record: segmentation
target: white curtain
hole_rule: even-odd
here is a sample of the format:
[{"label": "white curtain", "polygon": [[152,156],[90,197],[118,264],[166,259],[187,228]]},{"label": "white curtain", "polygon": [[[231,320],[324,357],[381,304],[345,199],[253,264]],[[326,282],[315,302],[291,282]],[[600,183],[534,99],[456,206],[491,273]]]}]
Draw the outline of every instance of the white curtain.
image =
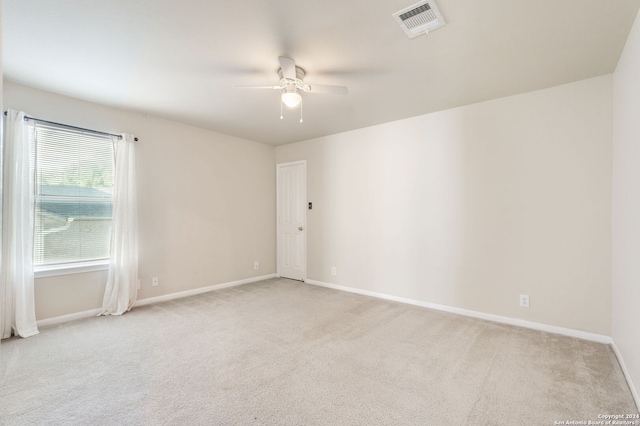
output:
[{"label": "white curtain", "polygon": [[0,276],[0,338],[10,337],[12,333],[24,337],[32,336],[38,333],[35,314],[33,259],[35,191],[32,162],[33,154],[33,145],[29,138],[28,124],[25,120],[25,113],[8,109],[5,127],[3,162],[3,192],[2,215],[3,236],[2,241],[2,272]]},{"label": "white curtain", "polygon": [[130,310],[137,297],[138,251],[137,209],[134,136],[129,134],[122,134],[120,138],[114,138],[115,158],[115,175],[114,198],[112,232],[111,243],[111,257],[101,315],[121,315]]}]

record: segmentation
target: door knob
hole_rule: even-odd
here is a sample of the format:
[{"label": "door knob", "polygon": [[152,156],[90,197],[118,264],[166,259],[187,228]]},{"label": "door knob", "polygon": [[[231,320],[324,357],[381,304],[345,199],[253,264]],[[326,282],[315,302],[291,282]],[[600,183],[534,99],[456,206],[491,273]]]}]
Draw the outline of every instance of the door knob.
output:
[{"label": "door knob", "polygon": [[300,231],[303,231],[304,228],[301,226],[297,229]]}]

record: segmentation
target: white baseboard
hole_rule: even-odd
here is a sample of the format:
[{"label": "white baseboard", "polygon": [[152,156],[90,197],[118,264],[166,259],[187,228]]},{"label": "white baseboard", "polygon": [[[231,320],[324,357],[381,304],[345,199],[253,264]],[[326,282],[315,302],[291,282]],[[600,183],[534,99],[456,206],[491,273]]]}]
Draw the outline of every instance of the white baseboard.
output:
[{"label": "white baseboard", "polygon": [[59,324],[67,322],[85,318],[98,316],[101,312],[101,308],[95,309],[74,313],[55,317],[54,317],[36,321],[37,327],[42,327]]},{"label": "white baseboard", "polygon": [[[305,283],[324,287],[404,303],[456,314],[542,331],[588,340],[600,343],[609,344],[617,358],[628,384],[637,407],[640,411],[640,397],[628,371],[622,356],[615,342],[611,337],[587,332],[507,317],[490,314],[442,305],[365,290],[309,279],[305,279]],[[212,291],[274,278],[278,275],[270,274],[226,283],[224,283],[175,293],[139,300],[134,303],[134,307],[172,300],[200,294]],[[94,317],[100,314],[101,309],[95,309],[41,320],[37,321],[37,327],[43,327],[58,324],[89,317]]]},{"label": "white baseboard", "polygon": [[172,300],[191,296],[209,292],[212,291],[260,281],[276,277],[276,274],[268,274],[270,275],[265,275],[236,281],[198,288],[170,294],[138,300],[134,303],[133,307],[142,306],[150,304]]},{"label": "white baseboard", "polygon": [[608,336],[555,326],[529,321],[474,311],[412,299],[406,298],[365,290],[339,285],[308,279],[304,282],[311,284],[320,286],[349,292],[423,307],[485,320],[517,326],[552,333],[588,340],[600,343],[609,344],[613,343],[612,337]]},{"label": "white baseboard", "polygon": [[636,388],[629,373],[621,353],[618,348],[614,340],[612,340],[611,346],[617,358],[624,375],[628,384],[634,399],[637,408],[640,412],[640,397]]},{"label": "white baseboard", "polygon": [[[167,301],[204,293],[220,289],[237,286],[250,283],[277,277],[276,274],[265,275],[236,281],[214,285],[170,294],[154,297],[138,300],[134,303],[133,307],[142,306],[154,303]],[[101,312],[100,308],[96,309],[90,310],[45,319],[37,321],[37,326],[42,327],[59,324],[79,319],[98,316]]]},{"label": "white baseboard", "polygon": [[411,299],[365,290],[329,283],[308,279],[304,281],[309,284],[355,293],[387,300],[399,302],[466,316],[542,331],[578,338],[605,344],[609,344],[618,360],[633,397],[638,410],[640,410],[640,397],[628,371],[626,365],[620,352],[612,337],[603,335],[528,321],[474,311],[437,304]]}]

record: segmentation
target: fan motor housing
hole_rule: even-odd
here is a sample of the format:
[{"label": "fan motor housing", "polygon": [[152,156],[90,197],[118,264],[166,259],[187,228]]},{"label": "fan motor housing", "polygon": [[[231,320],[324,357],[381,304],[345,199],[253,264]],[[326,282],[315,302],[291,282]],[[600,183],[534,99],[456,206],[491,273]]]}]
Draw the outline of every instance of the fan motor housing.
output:
[{"label": "fan motor housing", "polygon": [[300,67],[296,66],[295,68],[296,72],[296,79],[294,80],[285,78],[283,74],[282,69],[278,69],[278,74],[280,78],[280,85],[286,88],[287,86],[294,85],[300,88],[302,88],[304,84],[303,80],[305,75],[305,71]]}]

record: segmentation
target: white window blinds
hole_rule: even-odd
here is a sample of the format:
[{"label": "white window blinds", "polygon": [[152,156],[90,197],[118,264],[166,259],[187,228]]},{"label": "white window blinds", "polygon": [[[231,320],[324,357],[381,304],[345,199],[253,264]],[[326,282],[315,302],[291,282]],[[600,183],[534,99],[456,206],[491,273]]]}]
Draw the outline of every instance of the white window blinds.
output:
[{"label": "white window blinds", "polygon": [[52,125],[36,123],[32,128],[35,151],[36,206],[35,215],[34,265],[46,265],[100,260],[109,258],[113,200],[114,166],[114,155],[112,137],[72,130]]}]

